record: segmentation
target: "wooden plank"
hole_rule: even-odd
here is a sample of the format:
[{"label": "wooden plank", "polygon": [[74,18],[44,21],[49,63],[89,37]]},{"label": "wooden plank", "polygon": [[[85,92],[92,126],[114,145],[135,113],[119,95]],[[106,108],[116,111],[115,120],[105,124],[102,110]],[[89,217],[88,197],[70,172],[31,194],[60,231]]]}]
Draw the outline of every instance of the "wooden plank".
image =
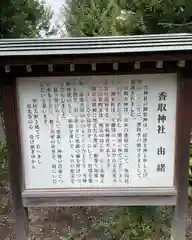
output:
[{"label": "wooden plank", "polygon": [[82,189],[70,189],[68,190],[64,189],[57,190],[55,189],[47,190],[41,189],[43,190],[24,190],[22,194],[23,198],[34,198],[61,197],[65,198],[72,197],[121,197],[119,196],[126,197],[137,197],[156,196],[154,197],[160,196],[158,197],[165,196],[174,196],[178,195],[174,187],[172,188],[127,188],[123,189],[117,188],[115,191],[113,188],[113,191],[109,189],[104,188],[96,190],[97,189],[86,189],[88,190]]},{"label": "wooden plank", "polygon": [[16,98],[16,91],[15,86],[16,84],[14,79],[8,79],[8,84],[3,86],[2,91],[2,99],[3,103],[4,115],[6,133],[8,148],[8,155],[9,175],[12,193],[13,207],[16,219],[15,228],[16,238],[19,240],[28,240],[27,213],[27,209],[25,209],[22,203],[21,188],[21,180],[22,173],[20,147],[18,123],[17,119]]},{"label": "wooden plank", "polygon": [[[96,64],[96,69],[94,72],[92,69],[92,64],[75,64],[75,70],[70,72],[70,64],[61,65],[63,64],[53,65],[53,71],[50,72],[48,69],[48,65],[43,65],[39,66],[35,65],[31,65],[31,72],[27,72],[25,65],[19,66],[11,66],[10,69],[11,73],[5,73],[4,67],[0,67],[0,74],[6,76],[10,74],[14,74],[14,76],[19,77],[38,77],[43,76],[41,77],[52,76],[72,76],[105,75],[112,75],[137,74],[141,74],[164,73],[173,73],[180,72],[181,68],[178,67],[176,61],[164,62],[162,68],[156,68],[157,62],[144,62],[140,63],[140,68],[135,70],[134,66],[134,62],[126,63],[118,63],[118,70],[113,70],[113,63],[102,63]],[[192,62],[187,62],[185,69],[191,69],[192,65]],[[2,77],[1,82],[4,82],[4,79]]]},{"label": "wooden plank", "polygon": [[175,240],[185,240],[186,221],[186,217],[188,201],[188,182],[189,160],[190,137],[190,133],[192,121],[192,113],[191,109],[192,103],[192,79],[188,77],[180,76],[179,81],[178,97],[177,110],[177,123],[176,130],[177,128],[176,137],[176,154],[175,152],[176,160],[175,179],[176,187],[178,192],[176,206],[174,211],[174,215],[172,227],[172,238]]},{"label": "wooden plank", "polygon": [[68,198],[64,197],[58,197],[36,198],[23,198],[23,202],[24,206],[29,207],[38,207],[42,206],[47,207],[56,207],[61,206],[59,207],[81,206],[156,206],[165,205],[170,206],[175,205],[176,201],[176,196],[154,196],[132,197],[91,197],[87,196],[89,197],[75,197]]}]

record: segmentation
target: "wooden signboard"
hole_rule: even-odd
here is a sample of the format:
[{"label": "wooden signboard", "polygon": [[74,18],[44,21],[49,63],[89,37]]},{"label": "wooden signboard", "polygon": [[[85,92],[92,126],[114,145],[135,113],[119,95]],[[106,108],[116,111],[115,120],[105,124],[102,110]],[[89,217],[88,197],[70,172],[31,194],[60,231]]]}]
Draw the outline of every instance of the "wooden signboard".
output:
[{"label": "wooden signboard", "polygon": [[[49,43],[50,53],[47,49],[47,40],[42,46],[41,40],[33,40],[23,41],[23,48],[13,56],[15,45],[10,41],[11,50],[0,51],[0,72],[3,79],[2,84],[2,94],[5,123],[9,154],[9,171],[13,196],[13,204],[16,215],[16,231],[17,239],[28,240],[27,219],[27,208],[43,206],[115,206],[164,205],[176,206],[172,229],[173,240],[184,240],[185,230],[185,216],[187,208],[187,201],[190,130],[192,119],[190,108],[192,104],[192,83],[191,79],[192,55],[178,52],[171,54],[176,48],[169,43],[173,37],[168,36],[166,42],[168,51],[161,47],[146,51],[148,45],[143,46],[136,57],[130,44],[134,44],[134,51],[137,52],[141,43],[141,37],[130,43],[133,39],[116,38],[87,40],[90,46],[92,40],[95,48],[89,46],[87,50],[81,48],[86,39],[74,40],[70,50],[68,40],[63,40],[62,51],[57,48],[61,41]],[[143,42],[150,41],[147,37],[143,37]],[[161,36],[157,36],[156,41],[161,42]],[[181,41],[185,42],[181,36],[175,36]],[[115,41],[116,46],[109,47]],[[125,45],[125,40],[128,47],[122,49]],[[167,56],[161,53],[167,51]],[[45,52],[38,50],[43,48]]]}]

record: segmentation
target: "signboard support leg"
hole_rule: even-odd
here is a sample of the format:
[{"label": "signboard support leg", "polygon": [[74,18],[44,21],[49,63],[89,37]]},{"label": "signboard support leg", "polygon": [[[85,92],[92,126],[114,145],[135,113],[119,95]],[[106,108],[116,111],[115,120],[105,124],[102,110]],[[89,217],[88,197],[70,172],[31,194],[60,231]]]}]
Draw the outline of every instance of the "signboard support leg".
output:
[{"label": "signboard support leg", "polygon": [[12,79],[8,79],[9,85],[3,86],[2,91],[2,95],[4,114],[6,133],[8,149],[8,154],[9,176],[11,186],[13,203],[13,208],[15,215],[16,220],[15,227],[16,239],[21,240],[28,240],[28,229],[27,212],[23,205],[22,201],[21,188],[21,178],[22,174],[21,169],[21,160],[18,124],[17,119],[16,102],[15,81]]},{"label": "signboard support leg", "polygon": [[178,95],[178,116],[177,121],[176,152],[176,160],[177,164],[176,169],[176,178],[177,196],[177,200],[176,205],[174,209],[174,214],[172,226],[172,240],[185,240],[186,224],[186,217],[188,202],[188,183],[189,161],[190,134],[192,119],[191,117],[192,115],[190,107],[192,103],[192,82],[187,78],[183,78],[180,83]]}]

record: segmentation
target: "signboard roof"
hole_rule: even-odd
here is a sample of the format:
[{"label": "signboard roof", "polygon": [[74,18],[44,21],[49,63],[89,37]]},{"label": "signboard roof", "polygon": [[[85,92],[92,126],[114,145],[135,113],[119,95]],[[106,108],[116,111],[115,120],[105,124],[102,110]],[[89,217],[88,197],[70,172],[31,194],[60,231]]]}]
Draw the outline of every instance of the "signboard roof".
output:
[{"label": "signboard roof", "polygon": [[71,38],[69,37],[57,39],[52,38],[38,39],[4,39],[0,40],[0,57],[9,56],[30,56],[39,55],[43,56],[58,55],[71,55],[94,54],[100,54],[141,53],[168,52],[188,51],[192,51],[192,35],[190,34],[180,33],[182,34],[170,34],[140,35],[120,36],[98,37],[79,37]]}]

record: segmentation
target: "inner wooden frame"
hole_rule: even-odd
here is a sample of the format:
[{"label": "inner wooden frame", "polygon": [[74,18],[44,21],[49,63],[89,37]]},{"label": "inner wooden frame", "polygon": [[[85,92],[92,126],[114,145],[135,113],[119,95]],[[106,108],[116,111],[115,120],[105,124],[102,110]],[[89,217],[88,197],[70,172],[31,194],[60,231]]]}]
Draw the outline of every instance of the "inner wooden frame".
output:
[{"label": "inner wooden frame", "polygon": [[[41,194],[48,197],[55,196],[59,197],[64,196],[68,197],[85,196],[139,196],[149,196],[147,195],[155,196],[156,194],[163,195],[176,195],[176,193],[175,186],[171,187],[128,187],[101,187],[103,188],[95,187],[85,187],[77,188],[79,187],[68,188],[64,188],[60,187],[56,188],[44,188],[46,189],[38,188],[34,188],[30,189],[25,187],[25,181],[24,176],[22,181],[23,183],[22,192],[23,190],[23,196],[27,197],[31,196],[31,197],[35,194],[36,198],[37,196],[41,197]],[[177,76],[178,75],[174,74],[175,79],[177,86]],[[24,164],[22,172],[24,173],[25,171]],[[24,78],[25,82],[29,79]],[[155,78],[155,74],[153,74],[154,80]],[[102,77],[104,76],[102,75],[97,75]],[[114,75],[107,75],[109,77]],[[119,76],[121,75],[116,75]],[[131,75],[126,75],[129,76]]]},{"label": "inner wooden frame", "polygon": [[[190,96],[192,92],[192,85],[188,78],[184,77],[183,72],[180,68],[175,67],[175,63],[171,62],[169,64],[169,68],[165,67],[161,69],[156,69],[153,63],[147,63],[149,67],[143,67],[138,70],[121,68],[116,71],[112,69],[110,71],[106,71],[110,65],[102,64],[102,68],[105,68],[106,74],[111,75],[127,74],[150,73],[178,73],[178,91],[177,110],[176,129],[175,162],[175,188],[147,188],[143,189],[139,188],[131,189],[128,191],[103,192],[101,191],[85,193],[73,193],[69,194],[63,190],[57,191],[53,190],[49,191],[30,191],[24,189],[22,175],[22,168],[21,149],[19,135],[18,108],[16,96],[16,78],[20,76],[62,76],[60,71],[51,72],[39,71],[37,69],[31,73],[25,73],[18,71],[19,67],[15,69],[12,73],[4,75],[2,94],[6,131],[8,143],[9,157],[9,170],[13,195],[13,199],[15,195],[16,203],[21,204],[21,202],[26,206],[39,206],[43,205],[52,206],[60,206],[109,205],[175,205],[180,185],[186,183],[186,176],[188,172],[188,162],[182,162],[182,159],[186,159],[189,155],[190,124],[191,115],[187,105],[191,103]],[[102,75],[100,70],[87,72],[84,68],[84,75]],[[71,73],[70,71],[62,72],[63,76],[75,75],[79,75],[78,67],[76,72]],[[182,124],[185,119],[185,125]]]}]

